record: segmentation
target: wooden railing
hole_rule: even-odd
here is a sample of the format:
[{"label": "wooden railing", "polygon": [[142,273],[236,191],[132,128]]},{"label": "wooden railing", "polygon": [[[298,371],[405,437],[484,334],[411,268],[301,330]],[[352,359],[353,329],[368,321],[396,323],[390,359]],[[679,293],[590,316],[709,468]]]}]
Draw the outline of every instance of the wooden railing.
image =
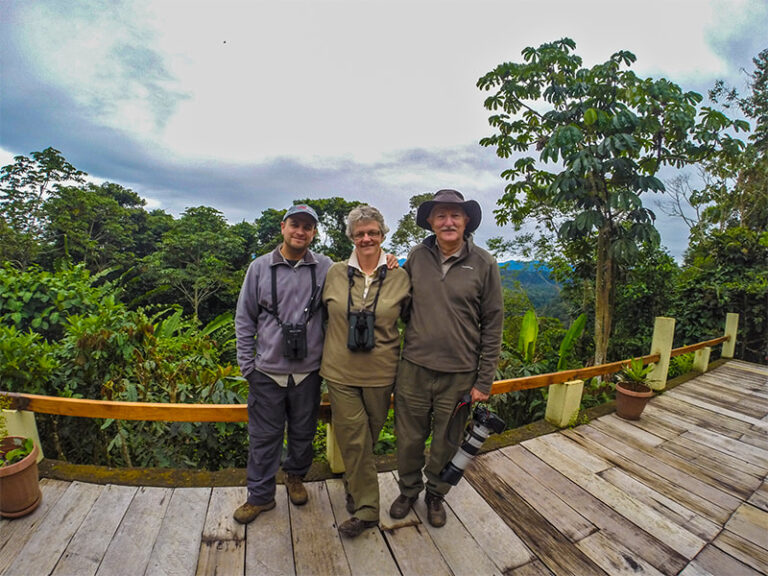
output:
[{"label": "wooden railing", "polygon": [[[127,402],[56,397],[0,391],[0,395],[9,397],[11,401],[10,408],[44,414],[104,419],[185,422],[248,422],[247,404],[195,404]],[[616,373],[629,363],[628,359],[601,365],[532,376],[501,380],[493,383],[491,394],[495,395],[514,391],[538,388],[588,378]],[[670,357],[708,348],[731,340],[730,334],[718,338],[670,350]],[[330,420],[330,404],[324,401],[321,405],[320,417],[324,420]],[[644,365],[660,361],[660,354],[650,354],[642,357]]]}]

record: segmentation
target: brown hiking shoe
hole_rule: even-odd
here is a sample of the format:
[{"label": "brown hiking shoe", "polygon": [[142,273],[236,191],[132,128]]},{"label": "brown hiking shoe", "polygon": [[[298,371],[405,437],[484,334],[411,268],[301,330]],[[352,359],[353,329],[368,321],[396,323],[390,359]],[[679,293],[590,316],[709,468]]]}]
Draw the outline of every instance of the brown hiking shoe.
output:
[{"label": "brown hiking shoe", "polygon": [[418,496],[412,497],[405,496],[404,494],[400,494],[390,507],[389,513],[392,518],[399,519],[404,518],[409,512],[414,502],[417,500]]},{"label": "brown hiking shoe", "polygon": [[338,527],[338,532],[343,536],[350,538],[354,538],[358,536],[367,529],[374,527],[378,525],[378,521],[374,520],[368,521],[360,519],[354,516],[353,516],[344,522]]},{"label": "brown hiking shoe", "polygon": [[427,509],[428,521],[434,527],[441,527],[445,525],[446,521],[446,513],[443,504],[443,500],[442,496],[428,492],[426,493],[425,500]]},{"label": "brown hiking shoe", "polygon": [[233,517],[239,524],[246,524],[252,521],[262,512],[275,508],[276,503],[274,500],[262,505],[252,505],[247,502],[235,510]]},{"label": "brown hiking shoe", "polygon": [[297,475],[286,474],[284,482],[288,492],[291,503],[298,506],[306,504],[308,500],[308,494],[302,482],[302,478]]}]

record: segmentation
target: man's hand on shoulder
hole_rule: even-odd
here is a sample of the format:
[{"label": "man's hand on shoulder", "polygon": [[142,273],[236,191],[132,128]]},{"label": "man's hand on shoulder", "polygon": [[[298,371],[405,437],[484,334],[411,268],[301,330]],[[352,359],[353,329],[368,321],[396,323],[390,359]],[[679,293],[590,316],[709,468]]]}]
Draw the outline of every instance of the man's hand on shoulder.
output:
[{"label": "man's hand on shoulder", "polygon": [[399,263],[398,259],[395,255],[388,253],[385,254],[387,268],[391,270],[399,267]]}]

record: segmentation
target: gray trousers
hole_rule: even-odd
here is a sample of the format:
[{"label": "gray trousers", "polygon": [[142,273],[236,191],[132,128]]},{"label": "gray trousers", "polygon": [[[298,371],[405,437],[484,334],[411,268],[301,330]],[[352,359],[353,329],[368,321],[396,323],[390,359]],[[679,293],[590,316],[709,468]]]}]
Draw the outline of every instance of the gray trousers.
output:
[{"label": "gray trousers", "polygon": [[262,505],[272,501],[275,497],[277,472],[280,465],[285,430],[287,425],[287,453],[282,466],[284,473],[303,477],[308,471],[313,459],[313,439],[316,431],[320,397],[320,379],[318,371],[312,372],[300,384],[295,384],[291,376],[288,387],[281,387],[270,378],[257,370],[248,375],[249,386],[248,411],[249,452],[247,470],[248,502],[253,505]]},{"label": "gray trousers", "polygon": [[[472,389],[476,378],[476,372],[448,373],[431,370],[402,359],[399,365],[395,390],[395,424],[399,485],[401,493],[409,497],[418,496],[425,486],[422,470],[426,479],[426,491],[439,495],[446,495],[453,485],[440,479],[440,473],[459,448],[466,423],[466,411],[461,417],[451,418],[459,400]],[[431,431],[432,437],[428,460],[425,467],[425,443]]]}]

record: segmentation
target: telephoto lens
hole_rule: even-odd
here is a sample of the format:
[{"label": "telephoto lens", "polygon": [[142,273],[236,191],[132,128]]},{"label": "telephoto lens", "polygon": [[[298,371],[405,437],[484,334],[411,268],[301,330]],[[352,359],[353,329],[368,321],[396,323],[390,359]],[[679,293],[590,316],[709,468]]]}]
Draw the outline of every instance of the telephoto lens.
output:
[{"label": "telephoto lens", "polygon": [[483,406],[477,405],[474,411],[472,420],[466,429],[464,441],[452,459],[444,468],[441,473],[441,479],[453,485],[457,485],[467,467],[479,451],[486,439],[493,433],[501,433],[505,427],[504,421],[498,416]]}]

